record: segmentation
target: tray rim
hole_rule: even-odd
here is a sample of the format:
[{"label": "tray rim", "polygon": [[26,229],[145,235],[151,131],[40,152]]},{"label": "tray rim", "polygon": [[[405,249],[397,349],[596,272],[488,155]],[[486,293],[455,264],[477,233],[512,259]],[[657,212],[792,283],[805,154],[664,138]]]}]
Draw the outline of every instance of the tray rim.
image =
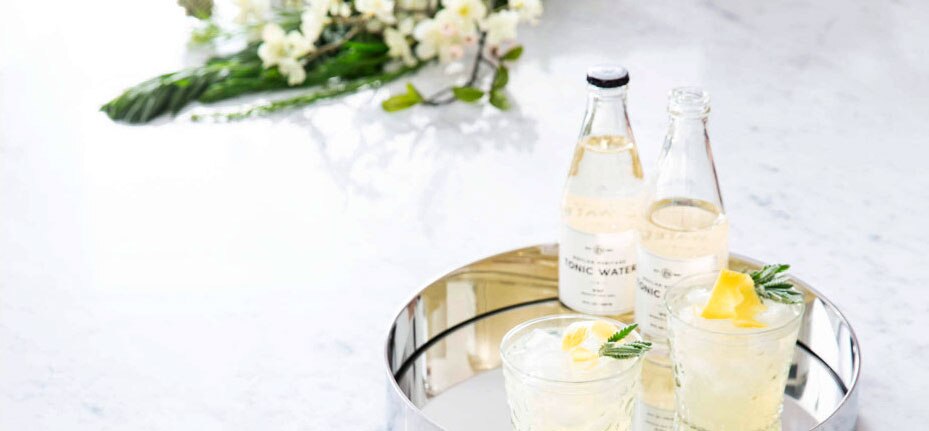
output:
[{"label": "tray rim", "polygon": [[[399,312],[395,314],[391,321],[384,338],[383,365],[389,380],[389,390],[395,398],[400,398],[405,407],[412,411],[419,413],[420,419],[440,430],[444,429],[422,413],[421,409],[415,405],[401,390],[390,364],[390,356],[393,326],[402,315],[406,305],[412,303],[421,293],[423,289],[453,274],[457,271],[483,261],[525,250],[548,248],[557,248],[558,243],[540,243],[532,245],[515,248],[480,258],[458,266],[435,277],[414,293],[403,302]],[[849,336],[853,342],[851,351],[853,360],[853,371],[847,392],[832,413],[811,430],[819,429],[821,425],[825,424],[844,411],[851,399],[857,396],[857,389],[861,371],[861,360],[860,343],[853,327],[845,315],[831,300],[824,296],[820,292],[798,277],[791,275],[793,279],[803,283],[805,289],[816,296],[823,304],[838,315],[848,328]],[[758,266],[762,266],[763,262],[739,253],[729,252],[730,259],[734,257],[745,262]],[[856,417],[859,412],[855,411]]]}]

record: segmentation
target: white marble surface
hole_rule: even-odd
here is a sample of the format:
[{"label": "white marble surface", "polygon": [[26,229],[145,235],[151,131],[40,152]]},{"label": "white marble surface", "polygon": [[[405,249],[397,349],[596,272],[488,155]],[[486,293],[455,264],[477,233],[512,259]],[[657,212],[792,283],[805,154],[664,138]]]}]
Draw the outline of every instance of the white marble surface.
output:
[{"label": "white marble surface", "polygon": [[630,108],[645,163],[651,168],[665,121],[665,92],[676,84],[703,84],[713,95],[712,135],[727,208],[732,220],[732,250],[766,260],[793,262],[797,274],[819,288],[844,309],[863,343],[860,430],[915,430],[929,422],[926,402],[929,308],[925,286],[929,277],[929,174],[926,169],[929,108],[929,3],[920,0],[874,1],[549,1],[543,25],[521,33],[528,49],[511,79],[516,109],[507,114],[465,106],[386,115],[373,106],[386,92],[361,94],[293,114],[227,125],[192,124],[180,117],[140,128],[113,124],[95,108],[126,85],[184,64],[184,22],[172,2],[3,2],[0,6],[0,430],[381,430],[385,391],[381,350],[387,324],[402,302],[434,275],[489,253],[556,239],[558,198],[583,107],[585,65],[604,60],[622,61],[632,72]]}]

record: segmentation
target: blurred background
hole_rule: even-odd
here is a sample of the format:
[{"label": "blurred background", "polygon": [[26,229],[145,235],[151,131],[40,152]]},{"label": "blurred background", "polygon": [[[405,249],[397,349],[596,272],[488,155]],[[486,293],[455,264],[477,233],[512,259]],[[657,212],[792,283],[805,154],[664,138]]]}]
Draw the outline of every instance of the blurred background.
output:
[{"label": "blurred background", "polygon": [[[712,95],[710,133],[731,229],[731,250],[765,261],[793,262],[794,272],[833,300],[855,326],[864,350],[860,430],[915,429],[929,419],[922,405],[929,372],[913,360],[929,354],[924,332],[929,316],[924,286],[929,276],[929,175],[926,170],[929,105],[929,3],[921,1],[662,1],[550,0],[539,26],[519,28],[525,53],[510,74],[510,112],[462,104],[387,114],[378,104],[407,80],[288,113],[227,124],[190,122],[188,112],[138,127],[113,122],[97,109],[131,84],[184,66],[206,54],[186,49],[191,21],[174,2],[4,2],[0,7],[0,428],[14,430],[198,429],[378,430],[383,428],[385,379],[382,349],[389,321],[414,292],[442,273],[484,256],[527,245],[557,241],[559,198],[584,107],[586,66],[603,61],[620,62],[631,71],[629,111],[647,174],[652,172],[666,124],[666,93],[674,85],[703,85]],[[443,74],[433,66],[410,78],[426,88]]]}]

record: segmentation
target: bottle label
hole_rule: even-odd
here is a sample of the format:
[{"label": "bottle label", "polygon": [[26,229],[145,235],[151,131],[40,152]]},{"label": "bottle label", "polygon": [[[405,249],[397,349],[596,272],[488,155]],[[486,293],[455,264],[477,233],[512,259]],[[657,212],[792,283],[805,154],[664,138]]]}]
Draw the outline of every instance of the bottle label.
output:
[{"label": "bottle label", "polygon": [[688,259],[672,259],[654,255],[639,246],[638,251],[638,261],[639,269],[637,277],[637,292],[635,298],[635,319],[641,331],[653,340],[664,343],[667,337],[667,314],[664,302],[665,292],[682,278],[691,275],[719,270],[716,257],[711,255]]},{"label": "bottle label", "polygon": [[619,233],[602,233],[592,234],[578,231],[564,225],[559,252],[559,297],[564,304],[577,311],[588,314],[613,315],[631,311],[634,307],[636,259],[635,248],[635,230],[630,230]]}]

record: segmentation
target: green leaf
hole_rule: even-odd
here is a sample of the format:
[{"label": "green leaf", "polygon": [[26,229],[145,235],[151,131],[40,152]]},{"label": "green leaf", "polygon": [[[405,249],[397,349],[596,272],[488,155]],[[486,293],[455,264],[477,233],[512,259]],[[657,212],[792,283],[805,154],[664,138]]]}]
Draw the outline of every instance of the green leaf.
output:
[{"label": "green leaf", "polygon": [[765,290],[759,293],[760,297],[777,302],[788,304],[800,304],[803,300],[803,295],[797,291],[789,290]]},{"label": "green leaf", "polygon": [[121,95],[102,106],[101,110],[114,120],[132,123],[144,123],[166,112],[176,112],[196,98],[209,86],[221,80],[223,74],[237,65],[224,65],[216,64],[181,71],[160,76],[144,82],[126,90]]},{"label": "green leaf", "polygon": [[750,274],[753,279],[757,283],[765,283],[771,280],[776,276],[788,270],[791,266],[784,264],[770,264],[764,266],[761,270],[755,271]]},{"label": "green leaf", "polygon": [[634,323],[627,326],[621,330],[613,334],[607,341],[610,342],[617,342],[622,340],[638,327],[638,323]]},{"label": "green leaf", "polygon": [[492,90],[490,94],[489,100],[492,106],[504,111],[509,109],[510,105],[508,100],[503,91],[499,90]]},{"label": "green leaf", "polygon": [[651,349],[653,343],[645,341],[634,341],[629,343],[621,344],[607,342],[602,345],[599,350],[599,356],[604,356],[619,359],[629,359],[641,356]]},{"label": "green leaf", "polygon": [[382,102],[382,108],[388,112],[394,112],[406,109],[421,103],[423,100],[422,96],[416,88],[411,83],[406,84],[407,93],[402,94],[391,97]]},{"label": "green leaf", "polygon": [[518,60],[521,56],[523,52],[523,46],[517,45],[509,50],[500,57],[501,60],[508,61],[513,61]]},{"label": "green leaf", "polygon": [[630,334],[638,327],[638,323],[633,323],[616,332],[607,339],[601,346],[599,350],[599,356],[611,357],[617,359],[628,359],[641,356],[651,349],[652,343],[645,341],[633,341],[622,344],[618,343]]},{"label": "green leaf", "polygon": [[[194,102],[210,103],[252,93],[294,88],[287,85],[286,80],[275,67],[264,69],[257,53],[260,41],[250,43],[239,52],[210,58],[201,66],[159,76],[131,87],[102,106],[101,110],[113,120],[134,123],[144,123],[166,113],[175,113]],[[300,87],[330,86],[333,82],[353,82],[361,78],[381,76],[385,73],[383,65],[391,59],[386,53],[388,49],[382,41],[372,39],[360,41],[348,41],[341,49],[317,57],[307,64],[307,77]],[[285,11],[276,21],[286,29],[296,29],[300,23],[300,15]],[[325,36],[325,41],[341,40],[347,30],[330,25],[331,35]],[[200,36],[208,38],[217,30],[210,30]],[[209,26],[211,22],[207,20],[203,25]],[[226,37],[225,31],[217,37]],[[404,74],[413,69],[406,68]]]},{"label": "green leaf", "polygon": [[345,47],[357,52],[365,54],[385,54],[389,49],[386,44],[379,41],[371,42],[349,41],[345,43]]},{"label": "green leaf", "polygon": [[483,97],[485,93],[482,90],[472,87],[465,86],[467,87],[454,87],[452,90],[454,95],[457,99],[465,102],[472,103],[478,100]]},{"label": "green leaf", "polygon": [[187,15],[202,20],[208,19],[212,16],[213,6],[213,0],[177,0],[178,5],[184,8]]},{"label": "green leaf", "polygon": [[423,98],[421,94],[411,83],[407,83],[406,85],[407,93],[409,96],[419,102],[423,101]]},{"label": "green leaf", "polygon": [[214,21],[208,21],[205,25],[197,28],[192,31],[190,38],[190,43],[194,45],[204,45],[212,42],[224,34],[222,30]]},{"label": "green leaf", "polygon": [[762,269],[749,273],[755,285],[755,290],[758,295],[764,299],[787,304],[798,304],[803,302],[803,294],[799,291],[795,289],[794,285],[790,282],[785,273],[791,266],[784,264],[773,264],[771,265],[765,265]]},{"label": "green leaf", "polygon": [[385,111],[390,112],[394,112],[406,109],[416,105],[421,102],[411,98],[407,94],[402,94],[388,98],[382,102],[382,107]]},{"label": "green leaf", "polygon": [[498,90],[504,88],[507,84],[509,80],[508,68],[501,65],[497,70],[494,77],[491,87],[492,90]]},{"label": "green leaf", "polygon": [[417,70],[421,65],[417,65],[390,72],[386,72],[349,81],[341,81],[292,97],[277,100],[248,108],[243,110],[221,113],[208,114],[204,116],[193,115],[192,119],[196,121],[208,118],[231,121],[240,120],[254,116],[270,114],[284,110],[311,105],[319,101],[352,93],[367,88],[377,87],[392,81]]}]

